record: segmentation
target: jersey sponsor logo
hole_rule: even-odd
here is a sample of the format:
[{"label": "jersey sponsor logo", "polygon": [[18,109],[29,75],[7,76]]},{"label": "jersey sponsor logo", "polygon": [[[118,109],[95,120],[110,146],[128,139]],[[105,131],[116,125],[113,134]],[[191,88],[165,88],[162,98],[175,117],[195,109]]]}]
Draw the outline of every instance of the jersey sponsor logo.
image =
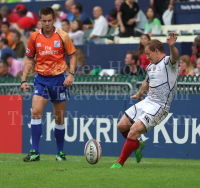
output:
[{"label": "jersey sponsor logo", "polygon": [[54,47],[60,47],[60,41],[54,41]]},{"label": "jersey sponsor logo", "polygon": [[30,53],[30,49],[27,48],[26,51],[27,55],[28,54]]},{"label": "jersey sponsor logo", "polygon": [[58,50],[46,51],[42,51],[40,50],[38,51],[40,55],[47,55],[58,54]]},{"label": "jersey sponsor logo", "polygon": [[157,71],[161,71],[161,69],[162,68],[158,67]]},{"label": "jersey sponsor logo", "polygon": [[65,91],[64,93],[60,93],[60,100],[62,100],[66,99]]},{"label": "jersey sponsor logo", "polygon": [[155,66],[152,70],[152,71],[156,71],[156,67]]},{"label": "jersey sponsor logo", "polygon": [[42,47],[42,44],[41,43],[37,43],[36,46],[38,47]]},{"label": "jersey sponsor logo", "polygon": [[145,114],[144,118],[148,124],[150,122],[150,118],[146,115]]}]

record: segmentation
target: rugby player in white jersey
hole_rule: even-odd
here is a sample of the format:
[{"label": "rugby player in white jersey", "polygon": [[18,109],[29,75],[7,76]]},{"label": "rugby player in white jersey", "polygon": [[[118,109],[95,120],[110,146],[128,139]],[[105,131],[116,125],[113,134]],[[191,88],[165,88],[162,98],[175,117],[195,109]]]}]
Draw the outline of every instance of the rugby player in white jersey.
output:
[{"label": "rugby player in white jersey", "polygon": [[[166,117],[175,92],[177,87],[178,67],[178,50],[174,45],[177,39],[176,35],[171,32],[169,37],[167,37],[166,42],[170,49],[170,56],[166,56],[166,53],[163,44],[158,40],[152,40],[147,43],[145,47],[145,52],[150,62],[146,70],[146,78],[143,82],[141,87],[139,91],[133,96],[130,98],[138,99],[139,102],[128,109],[122,117],[118,124],[118,129],[126,139],[125,143],[120,156],[116,163],[111,166],[111,168],[121,168],[134,150],[136,157],[136,161],[139,163],[142,157],[142,150],[145,144],[143,141],[139,141],[138,138],[140,135],[145,133],[161,123]],[[147,96],[143,101],[142,98],[143,94],[147,94]]]}]

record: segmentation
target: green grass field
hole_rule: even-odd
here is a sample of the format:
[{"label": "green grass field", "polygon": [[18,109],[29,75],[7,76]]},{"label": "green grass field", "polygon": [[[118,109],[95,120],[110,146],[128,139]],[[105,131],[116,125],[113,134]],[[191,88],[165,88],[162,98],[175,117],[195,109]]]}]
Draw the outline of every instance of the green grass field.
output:
[{"label": "green grass field", "polygon": [[122,169],[109,169],[116,159],[112,157],[102,157],[97,165],[92,165],[88,164],[83,156],[67,156],[68,162],[59,162],[55,161],[55,156],[51,155],[41,155],[41,160],[38,162],[23,163],[22,158],[26,155],[18,154],[6,154],[0,153],[0,188],[13,188],[17,187],[24,188],[30,187],[33,188],[37,187],[46,188],[52,187],[53,188],[95,188],[158,188],[200,188],[200,161],[198,160],[161,159],[154,159],[144,158],[141,163],[137,164],[134,158],[129,158]]}]

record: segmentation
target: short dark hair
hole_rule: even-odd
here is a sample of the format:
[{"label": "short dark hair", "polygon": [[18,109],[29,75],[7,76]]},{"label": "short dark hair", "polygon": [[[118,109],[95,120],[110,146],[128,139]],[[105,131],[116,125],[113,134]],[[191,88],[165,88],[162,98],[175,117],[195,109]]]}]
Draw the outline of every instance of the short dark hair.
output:
[{"label": "short dark hair", "polygon": [[199,50],[200,48],[200,36],[197,36],[194,41],[195,44],[197,49]]},{"label": "short dark hair", "polygon": [[5,53],[4,55],[3,53],[2,60],[6,62],[7,62],[7,59],[11,57],[12,57],[11,53]]},{"label": "short dark hair", "polygon": [[116,9],[112,9],[109,14],[110,17],[117,18],[117,13]]},{"label": "short dark hair", "polygon": [[0,42],[2,42],[6,45],[8,45],[8,40],[4,37],[0,39]]},{"label": "short dark hair", "polygon": [[196,36],[194,41],[197,43],[197,42],[200,43],[200,36],[198,36],[200,35]]},{"label": "short dark hair", "polygon": [[135,60],[136,65],[137,64],[138,58],[138,53],[134,51],[128,51],[127,54],[131,54],[132,60]]},{"label": "short dark hair", "polygon": [[6,5],[3,5],[0,10],[2,12],[0,13],[10,14],[11,12],[10,8]]},{"label": "short dark hair", "polygon": [[6,61],[2,60],[0,60],[0,65],[2,63],[4,67],[8,67],[8,63]]},{"label": "short dark hair", "polygon": [[146,45],[145,46],[145,47],[148,46],[151,52],[152,51],[153,52],[157,49],[161,52],[166,54],[166,51],[165,51],[163,43],[156,39],[155,39],[148,41]]},{"label": "short dark hair", "polygon": [[82,12],[82,4],[78,3],[73,4],[77,7],[75,8],[78,9],[81,14]]},{"label": "short dark hair", "polygon": [[8,22],[2,22],[2,25],[7,25],[8,29],[10,27],[10,23]]},{"label": "short dark hair", "polygon": [[70,23],[68,19],[64,19],[60,22],[66,22],[69,26],[70,24]]},{"label": "short dark hair", "polygon": [[40,9],[39,14],[40,20],[42,15],[47,15],[52,14],[53,18],[55,18],[55,14],[54,10],[50,7],[42,7],[44,8]]},{"label": "short dark hair", "polygon": [[15,34],[19,39],[20,41],[21,36],[20,32],[17,30],[12,30],[11,32]]}]

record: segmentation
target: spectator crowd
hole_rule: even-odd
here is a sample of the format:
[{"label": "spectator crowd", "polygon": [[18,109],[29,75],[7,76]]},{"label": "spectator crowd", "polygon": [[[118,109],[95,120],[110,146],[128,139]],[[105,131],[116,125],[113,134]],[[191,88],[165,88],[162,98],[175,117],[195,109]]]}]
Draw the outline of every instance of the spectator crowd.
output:
[{"label": "spectator crowd", "polygon": [[[145,75],[145,70],[149,63],[144,51],[144,46],[151,38],[153,36],[162,34],[162,26],[165,22],[165,17],[163,16],[166,11],[174,11],[174,0],[149,0],[150,5],[144,13],[140,8],[136,0],[114,0],[115,9],[110,10],[109,14],[105,15],[101,6],[95,6],[93,9],[93,15],[94,19],[88,16],[86,12],[83,11],[83,5],[72,0],[66,0],[64,8],[59,4],[53,4],[52,8],[55,12],[56,17],[54,26],[68,33],[75,46],[86,44],[95,44],[100,38],[105,36],[112,31],[113,35],[117,35],[120,37],[125,37],[136,36],[140,37],[140,42],[138,46],[138,52],[129,50],[125,56],[124,65],[120,71],[102,70],[103,69],[93,70],[88,73],[92,75],[98,74],[103,75],[112,75],[116,74],[127,75]],[[0,23],[1,27],[0,52],[0,77],[17,76],[21,76],[23,69],[25,60],[25,54],[30,35],[37,30],[42,29],[41,21],[35,13],[28,10],[24,4],[18,4],[12,11],[7,5],[3,5],[0,9]],[[183,76],[186,75],[200,75],[200,36],[197,36],[192,47],[192,55],[191,57],[184,55],[180,57],[180,69],[179,74]],[[84,67],[86,66],[86,61],[82,50],[78,49],[76,54],[78,58],[77,75],[80,75],[85,73]],[[2,0],[1,2],[6,3],[19,2],[16,0]],[[171,23],[173,23],[173,15],[171,18]]]}]

